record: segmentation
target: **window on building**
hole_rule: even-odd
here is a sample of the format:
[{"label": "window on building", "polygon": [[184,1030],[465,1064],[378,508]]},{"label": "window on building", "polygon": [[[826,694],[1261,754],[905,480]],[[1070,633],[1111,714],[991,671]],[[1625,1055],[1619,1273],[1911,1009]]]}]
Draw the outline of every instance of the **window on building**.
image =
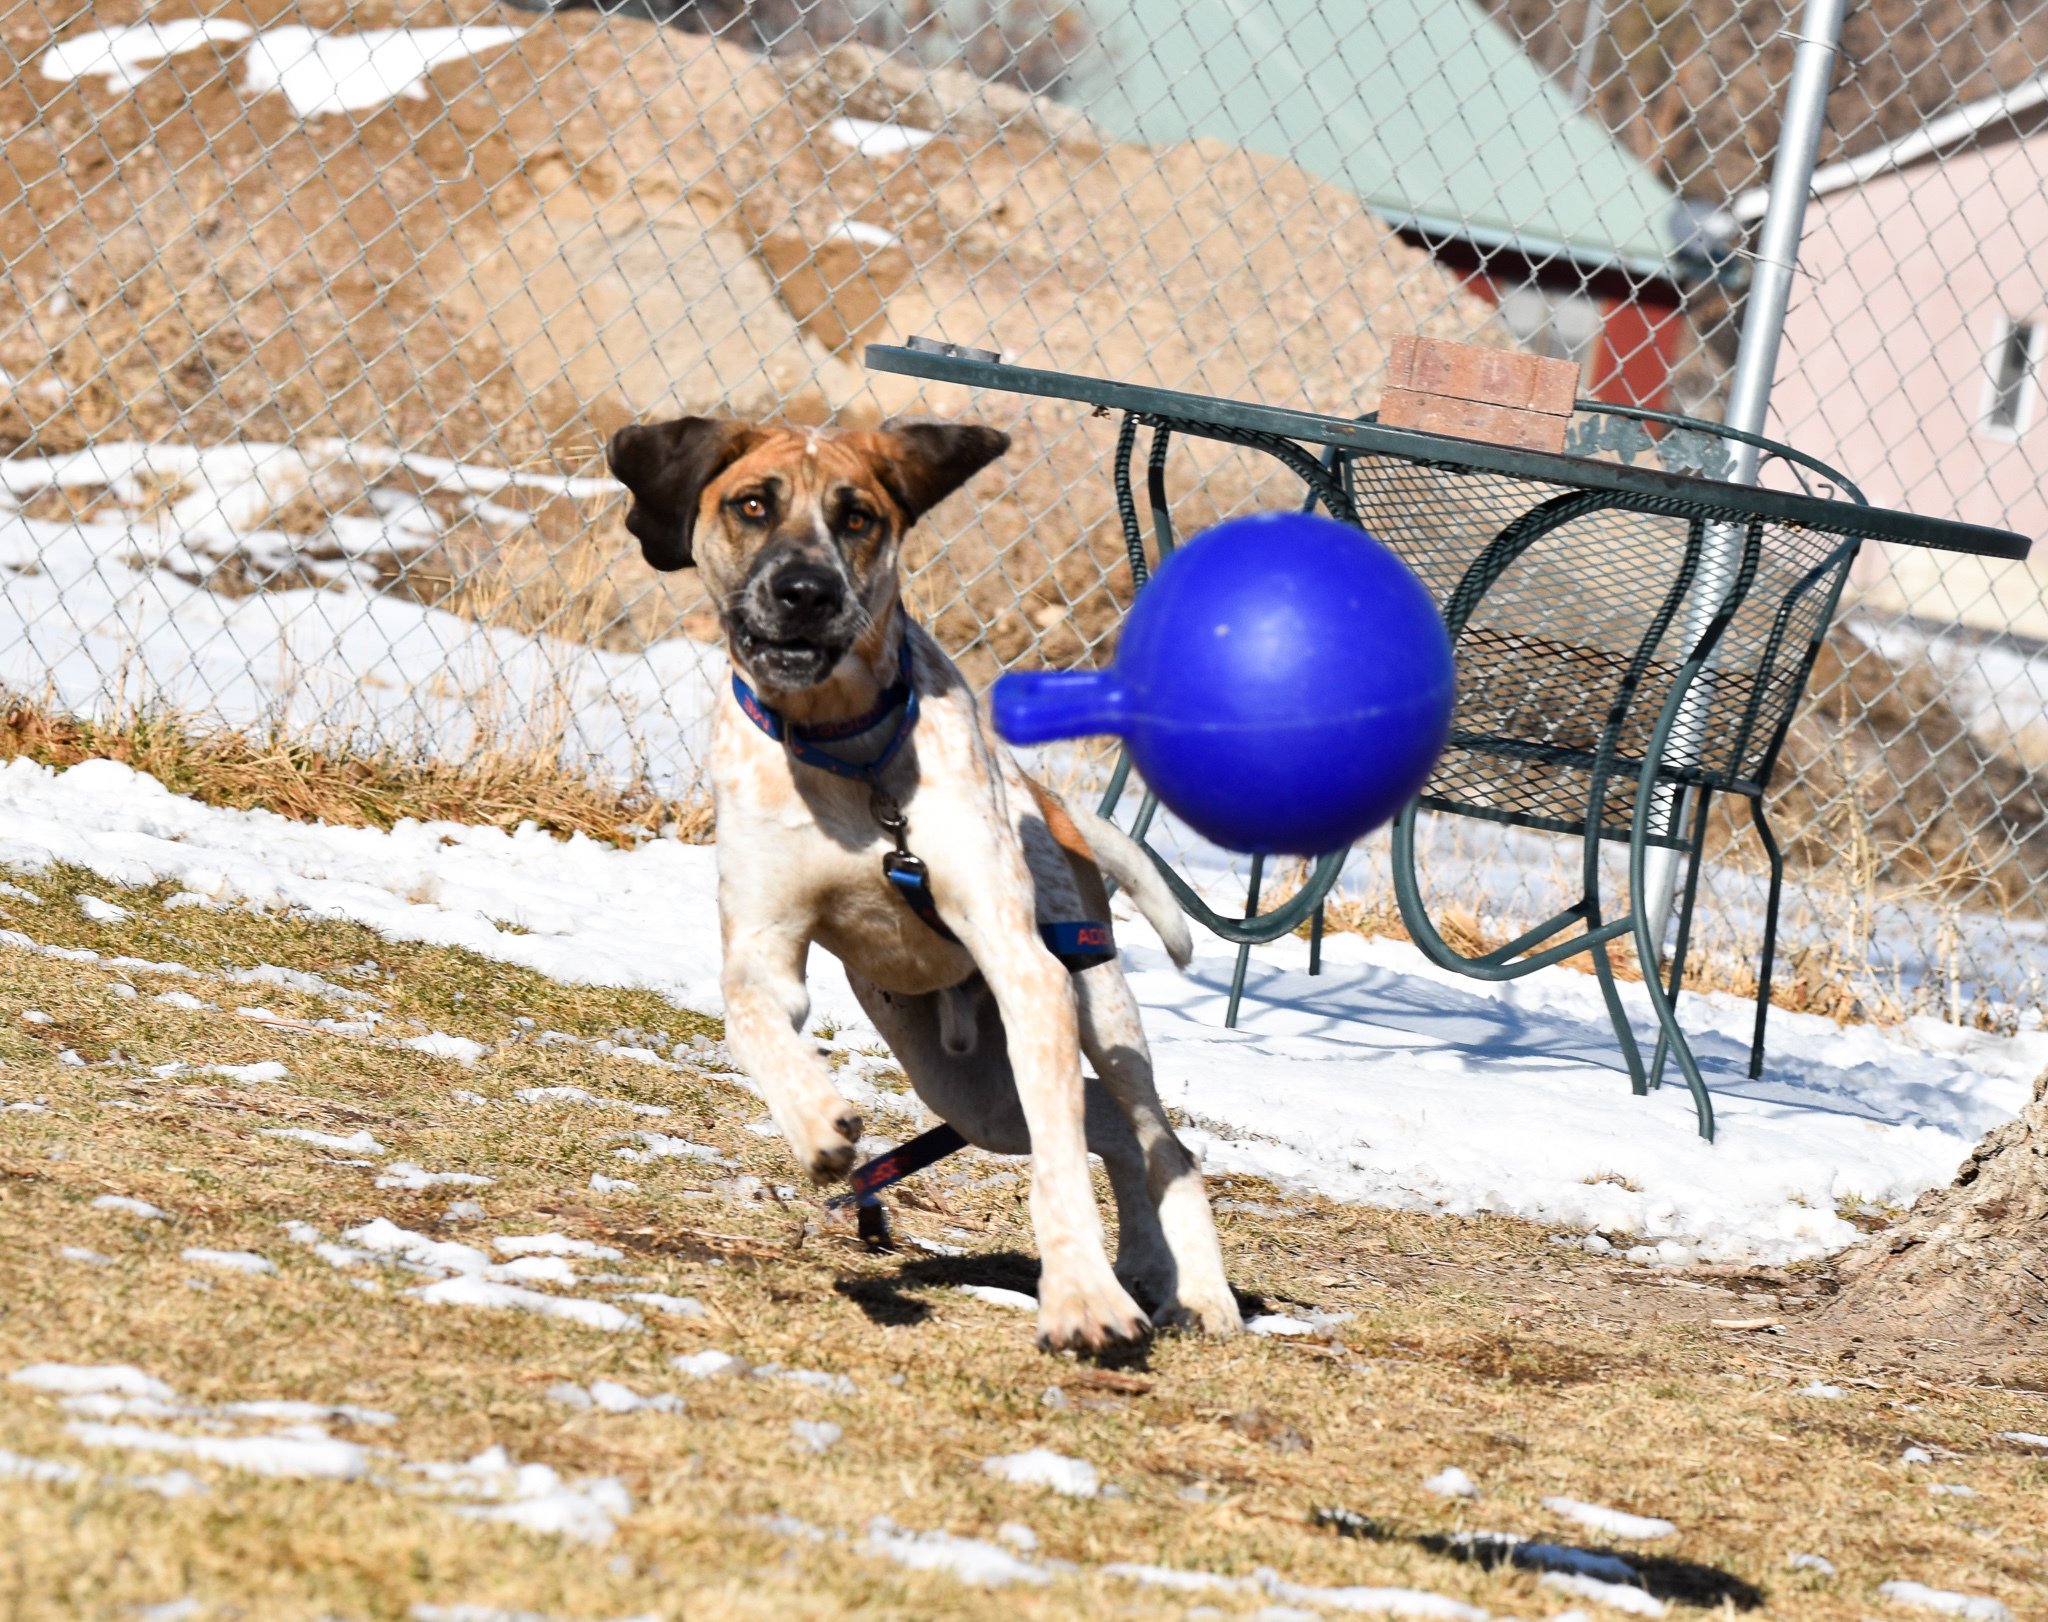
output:
[{"label": "window on building", "polygon": [[2004,433],[2019,434],[2028,426],[2034,391],[2033,375],[2038,358],[2043,328],[2038,324],[2007,319],[2001,321],[1997,341],[1990,359],[1992,388],[1986,422],[1991,429]]}]

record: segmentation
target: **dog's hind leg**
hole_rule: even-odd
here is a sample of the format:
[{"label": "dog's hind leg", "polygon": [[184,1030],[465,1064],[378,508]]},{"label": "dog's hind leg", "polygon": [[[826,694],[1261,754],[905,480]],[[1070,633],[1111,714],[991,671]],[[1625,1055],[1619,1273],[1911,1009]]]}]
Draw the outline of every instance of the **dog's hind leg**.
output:
[{"label": "dog's hind leg", "polygon": [[[1122,1233],[1134,1237],[1157,1231],[1170,1258],[1169,1279],[1124,1274],[1129,1244],[1120,1245],[1118,1273],[1160,1299],[1153,1320],[1162,1324],[1178,1322],[1217,1335],[1241,1330],[1242,1319],[1227,1280],[1208,1197],[1193,1157],[1174,1134],[1154,1084],[1153,1070],[1136,1003],[1119,965],[1114,960],[1075,975],[1081,1047],[1096,1069],[1102,1090],[1114,1102],[1142,1159],[1142,1185],[1127,1200],[1123,1186],[1117,1185]],[[1150,1221],[1135,1221],[1132,1209],[1141,1196],[1157,1213]],[[1104,1154],[1115,1183],[1114,1163],[1097,1145],[1098,1133],[1092,1108],[1089,1125],[1090,1147]],[[1151,1260],[1142,1249],[1128,1258],[1134,1266],[1147,1267]]]}]

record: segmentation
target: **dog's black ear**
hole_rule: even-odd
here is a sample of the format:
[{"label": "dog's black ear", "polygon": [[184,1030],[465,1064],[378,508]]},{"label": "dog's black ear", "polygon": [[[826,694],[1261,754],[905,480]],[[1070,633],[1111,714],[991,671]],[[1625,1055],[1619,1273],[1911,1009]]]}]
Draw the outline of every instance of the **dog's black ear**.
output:
[{"label": "dog's black ear", "polygon": [[618,431],[607,445],[606,458],[612,474],[631,491],[633,502],[626,515],[626,527],[640,542],[645,560],[657,570],[676,570],[693,564],[693,530],[706,486],[749,447],[758,431],[750,425],[721,419],[688,417],[669,422],[629,426]]},{"label": "dog's black ear", "polygon": [[883,424],[883,430],[894,443],[894,453],[881,477],[910,524],[1007,450],[1011,442],[1008,434],[982,425],[913,420]]}]

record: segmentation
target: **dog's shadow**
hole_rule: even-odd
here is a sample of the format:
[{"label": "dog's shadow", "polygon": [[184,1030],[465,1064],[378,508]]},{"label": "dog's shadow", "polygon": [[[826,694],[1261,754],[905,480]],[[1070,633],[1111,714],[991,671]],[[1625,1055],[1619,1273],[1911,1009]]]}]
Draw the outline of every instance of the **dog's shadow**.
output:
[{"label": "dog's shadow", "polygon": [[[914,1326],[930,1321],[935,1311],[925,1292],[959,1286],[997,1287],[1035,1297],[1041,1269],[1036,1257],[1013,1251],[995,1251],[960,1257],[922,1256],[907,1259],[890,1275],[840,1278],[833,1286],[836,1293],[857,1305],[872,1323],[884,1327]],[[1268,1311],[1267,1301],[1257,1294],[1237,1289],[1236,1296],[1243,1316],[1248,1319]],[[1123,1348],[1104,1354],[1095,1361],[1125,1362],[1144,1357],[1143,1348]]]},{"label": "dog's shadow", "polygon": [[905,1260],[892,1275],[840,1279],[834,1286],[836,1293],[854,1302],[875,1325],[888,1327],[922,1324],[933,1317],[933,1305],[918,1292],[969,1285],[997,1287],[1035,1296],[1041,1268],[1037,1258],[1017,1252],[1001,1251],[962,1257],[923,1256]]}]

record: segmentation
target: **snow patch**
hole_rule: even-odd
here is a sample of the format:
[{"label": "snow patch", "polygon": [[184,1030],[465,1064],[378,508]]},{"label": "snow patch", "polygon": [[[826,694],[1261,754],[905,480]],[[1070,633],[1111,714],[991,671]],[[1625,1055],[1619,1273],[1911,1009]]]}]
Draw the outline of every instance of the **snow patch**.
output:
[{"label": "snow patch", "polygon": [[35,1459],[0,1449],[0,1479],[20,1479],[63,1484],[83,1479],[85,1473],[77,1467],[60,1461]]},{"label": "snow patch", "polygon": [[71,1365],[59,1363],[39,1363],[24,1367],[8,1376],[9,1382],[69,1395],[108,1393],[125,1396],[153,1398],[164,1401],[175,1401],[175,1392],[166,1384],[131,1365]]},{"label": "snow patch", "polygon": [[408,1295],[428,1305],[452,1305],[522,1311],[575,1323],[604,1332],[628,1332],[642,1329],[642,1319],[609,1303],[573,1297],[557,1297],[505,1283],[494,1282],[472,1275],[463,1275],[406,1291]]},{"label": "snow patch", "polygon": [[289,1070],[282,1062],[273,1060],[241,1065],[209,1065],[200,1067],[198,1074],[223,1076],[243,1084],[258,1084],[279,1081],[289,1076]]},{"label": "snow patch", "polygon": [[632,1292],[623,1295],[622,1299],[652,1308],[668,1316],[702,1318],[709,1316],[704,1306],[694,1297],[681,1297],[659,1292]]},{"label": "snow patch", "polygon": [[620,1414],[644,1411],[677,1412],[683,1408],[682,1400],[670,1392],[644,1398],[622,1383],[608,1380],[596,1380],[588,1388],[566,1382],[551,1386],[545,1394],[552,1400],[577,1409],[594,1409]]},{"label": "snow patch", "polygon": [[1015,1583],[1042,1585],[1051,1581],[1049,1572],[1023,1561],[995,1543],[938,1532],[913,1533],[902,1529],[884,1516],[869,1521],[865,1547],[870,1552],[910,1569],[946,1571],[962,1582],[985,1587],[997,1587]]},{"label": "snow patch", "polygon": [[1936,1589],[1913,1581],[1894,1580],[1879,1584],[1878,1592],[1896,1604],[1962,1618],[1967,1622],[2012,1622],[2012,1613],[2005,1605],[1992,1598]]},{"label": "snow patch", "polygon": [[[1322,975],[1307,976],[1305,941],[1254,948],[1239,1030],[1220,1027],[1235,952],[1209,941],[1183,978],[1136,919],[1123,919],[1120,950],[1145,1017],[1164,1101],[1203,1123],[1181,1134],[1211,1170],[1264,1176],[1291,1193],[1433,1213],[1501,1212],[1667,1257],[1665,1242],[1707,1260],[1783,1263],[1823,1257],[1857,1238],[1837,1200],[1907,1204],[2029,1100],[2031,1078],[2048,1066],[2048,1034],[1840,1026],[1814,1015],[1774,1016],[1770,1075],[1752,1083],[1742,1060],[1752,1007],[1721,994],[1686,998],[1680,1011],[1716,1096],[1719,1142],[1697,1140],[1682,1088],[1629,1099],[1595,981],[1561,968],[1495,987],[1437,972],[1407,943],[1340,935],[1325,941]],[[110,882],[176,881],[207,895],[302,907],[407,939],[460,947],[572,983],[645,987],[687,1008],[719,1013],[714,851],[656,839],[630,851],[540,833],[434,823],[347,830],[198,805],[115,762],[89,761],[60,774],[23,758],[0,767],[0,864],[74,863]],[[376,670],[435,744],[459,753],[468,721],[434,707],[435,676],[465,648],[505,669],[515,689],[570,683],[580,749],[599,759],[696,759],[695,729],[724,668],[709,645],[664,643],[631,658],[517,638],[389,599],[287,591],[229,600],[118,566],[81,523],[21,532],[22,555],[44,559],[44,574],[18,576],[19,613],[59,639],[47,653],[0,626],[0,674],[49,675],[64,700],[86,704],[117,656],[96,626],[113,624],[162,699],[243,722],[299,702],[375,732],[387,688],[317,695],[302,677],[273,690],[261,670]],[[809,977],[814,1018],[836,1023],[841,1045],[880,1045],[837,965],[820,954]],[[68,474],[85,483],[180,472],[154,459],[190,448],[100,447]],[[0,485],[47,488],[55,474],[7,462]],[[31,520],[0,515],[0,554]],[[236,648],[215,661],[195,625]],[[652,732],[614,720],[628,698]],[[1639,986],[1623,1002],[1647,1026]]]},{"label": "snow patch", "polygon": [[1640,1588],[1573,1573],[1549,1571],[1537,1579],[1542,1586],[1596,1601],[1629,1613],[1652,1618],[1663,1617],[1667,1611],[1666,1605]]},{"label": "snow patch", "polygon": [[1554,1513],[1611,1536],[1640,1540],[1658,1539],[1673,1534],[1677,1529],[1674,1523],[1660,1518],[1646,1517],[1563,1497],[1546,1497],[1541,1500],[1542,1505]]},{"label": "snow patch", "polygon": [[790,1431],[794,1442],[800,1447],[812,1453],[823,1454],[842,1439],[843,1433],[841,1426],[829,1421],[813,1421],[798,1419],[790,1422]]},{"label": "snow patch", "polygon": [[599,1107],[622,1108],[643,1116],[664,1117],[673,1113],[669,1107],[597,1096],[580,1087],[562,1085],[521,1088],[513,1096],[522,1103],[579,1103]]},{"label": "snow patch", "polygon": [[748,1365],[741,1359],[721,1350],[706,1350],[694,1354],[682,1355],[671,1358],[671,1366],[690,1378],[704,1379],[728,1376],[745,1376],[749,1371]]},{"label": "snow patch", "polygon": [[81,1422],[66,1426],[68,1432],[88,1446],[188,1456],[254,1474],[299,1479],[353,1479],[368,1473],[368,1455],[361,1446],[312,1432],[255,1437],[184,1436],[152,1430],[140,1426]]},{"label": "snow patch", "polygon": [[934,132],[890,122],[881,122],[842,116],[827,122],[826,133],[830,139],[863,156],[884,157],[917,150],[934,138]]},{"label": "snow patch", "polygon": [[623,1252],[617,1249],[551,1232],[537,1235],[495,1237],[492,1241],[494,1248],[505,1254],[513,1256],[535,1255],[570,1256],[604,1260],[623,1260]]},{"label": "snow patch", "polygon": [[1000,1287],[980,1285],[961,1285],[955,1287],[958,1292],[991,1305],[1019,1310],[1036,1312],[1039,1304],[1035,1297],[1021,1292]]},{"label": "snow patch", "polygon": [[361,1130],[346,1136],[331,1134],[303,1128],[285,1128],[281,1129],[258,1129],[258,1135],[296,1140],[334,1151],[353,1154],[385,1154],[389,1152],[368,1130]]},{"label": "snow patch", "polygon": [[410,1161],[395,1161],[387,1169],[386,1174],[374,1179],[377,1188],[395,1188],[415,1191],[437,1186],[493,1186],[495,1179],[475,1174],[459,1172],[430,1172]]},{"label": "snow patch", "polygon": [[183,1259],[205,1265],[254,1274],[274,1274],[277,1270],[275,1264],[257,1253],[196,1247],[185,1248],[181,1253]]},{"label": "snow patch", "polygon": [[522,29],[483,26],[369,30],[334,34],[300,26],[281,26],[258,32],[248,25],[221,19],[182,19],[163,24],[114,27],[76,36],[45,52],[38,63],[41,76],[56,83],[97,76],[109,93],[135,88],[162,61],[208,44],[242,45],[243,91],[248,95],[280,92],[299,118],[369,109],[395,99],[425,99],[425,76],[438,66],[501,47],[519,38]]},{"label": "snow patch", "polygon": [[1099,1491],[1099,1479],[1095,1466],[1083,1460],[1060,1455],[1044,1448],[1035,1448],[1022,1453],[992,1457],[984,1460],[983,1469],[986,1474],[1017,1484],[1044,1487],[1068,1496],[1093,1499]]},{"label": "snow patch", "polygon": [[452,1059],[466,1067],[473,1066],[490,1051],[484,1044],[461,1036],[436,1031],[403,1041],[400,1046],[436,1057]]},{"label": "snow patch", "polygon": [[168,1218],[168,1213],[145,1201],[131,1197],[110,1194],[95,1198],[92,1202],[93,1209],[117,1212],[145,1220],[159,1220]]}]

